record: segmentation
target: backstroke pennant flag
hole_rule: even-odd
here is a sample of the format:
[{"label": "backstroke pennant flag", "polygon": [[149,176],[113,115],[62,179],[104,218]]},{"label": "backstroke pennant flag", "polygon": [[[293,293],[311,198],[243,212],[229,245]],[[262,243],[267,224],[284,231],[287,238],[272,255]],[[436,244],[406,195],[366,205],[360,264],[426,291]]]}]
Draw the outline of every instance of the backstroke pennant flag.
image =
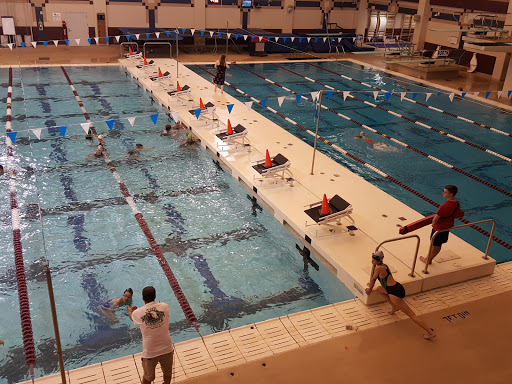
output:
[{"label": "backstroke pennant flag", "polygon": [[230,114],[234,106],[234,104],[230,104],[226,106],[228,110],[229,115]]},{"label": "backstroke pennant flag", "polygon": [[475,97],[479,95],[480,92],[474,92],[474,95]]},{"label": "backstroke pennant flag", "polygon": [[454,97],[454,93],[450,93],[449,96],[450,101],[453,102]]},{"label": "backstroke pennant flag", "polygon": [[31,42],[32,46],[35,48],[36,48],[37,42]]},{"label": "backstroke pennant flag", "polygon": [[87,40],[90,45],[92,41],[92,40],[93,39],[89,38]]},{"label": "backstroke pennant flag", "polygon": [[99,37],[95,37],[94,39],[97,45],[99,44]]},{"label": "backstroke pennant flag", "polygon": [[391,96],[391,92],[386,92],[385,95],[385,100],[388,101]]},{"label": "backstroke pennant flag", "polygon": [[503,91],[497,91],[498,100],[500,98],[501,98]]},{"label": "backstroke pennant flag", "polygon": [[512,93],[512,91],[509,90],[508,92],[508,96],[507,96],[509,99]]},{"label": "backstroke pennant flag", "polygon": [[113,127],[115,120],[108,120],[104,122],[107,124],[107,125],[110,131],[111,130],[113,129]]},{"label": "backstroke pennant flag", "polygon": [[265,107],[267,100],[268,99],[264,99],[260,101],[261,104],[263,108]]},{"label": "backstroke pennant flag", "polygon": [[373,91],[374,99],[375,100],[376,100],[379,93],[379,91]]},{"label": "backstroke pennant flag", "polygon": [[116,37],[115,35],[116,42],[119,42],[120,36],[121,35],[117,35]]},{"label": "backstroke pennant flag", "polygon": [[196,30],[197,29],[191,29],[191,34],[194,35],[194,34]]},{"label": "backstroke pennant flag", "polygon": [[37,138],[38,139],[40,139],[42,129],[40,128],[36,129],[33,129],[31,130]]},{"label": "backstroke pennant flag", "polygon": [[418,97],[418,93],[417,92],[413,92],[412,94],[412,98],[415,102],[417,95]]},{"label": "backstroke pennant flag", "polygon": [[350,91],[343,91],[342,94],[343,92],[343,97],[344,101],[346,100],[347,96],[351,95],[350,94]]},{"label": "backstroke pennant flag", "polygon": [[53,40],[54,45],[57,46],[58,46],[58,40]]},{"label": "backstroke pennant flag", "polygon": [[44,46],[47,47],[48,45],[48,41],[43,41]]},{"label": "backstroke pennant flag", "polygon": [[150,115],[151,120],[153,121],[154,125],[156,125],[158,117],[158,113],[156,114],[154,114]]},{"label": "backstroke pennant flag", "polygon": [[8,132],[7,135],[11,141],[11,143],[14,143],[18,132]]},{"label": "backstroke pennant flag", "polygon": [[282,96],[280,97],[278,97],[277,101],[278,99],[278,102],[279,106],[281,107],[284,100],[284,97]]},{"label": "backstroke pennant flag", "polygon": [[91,123],[82,123],[80,124],[85,133],[88,134],[90,127]]},{"label": "backstroke pennant flag", "polygon": [[251,110],[253,102],[254,101],[248,101],[250,102],[246,102],[245,104],[248,110]]},{"label": "backstroke pennant flag", "polygon": [[430,100],[429,99],[432,95],[432,93],[426,93],[426,101]]},{"label": "backstroke pennant flag", "polygon": [[179,120],[179,112],[173,112],[175,111],[171,112],[172,119],[177,123]]},{"label": "backstroke pennant flag", "polygon": [[328,99],[330,99],[332,95],[334,92],[335,91],[328,91],[327,95]]},{"label": "backstroke pennant flag", "polygon": [[466,92],[462,92],[461,94],[461,98],[464,99],[464,98],[467,93]]},{"label": "backstroke pennant flag", "polygon": [[197,108],[199,109],[195,109],[194,112],[196,116],[196,117],[198,120],[201,113],[201,108]]},{"label": "backstroke pennant flag", "polygon": [[160,36],[160,32],[155,32],[156,37],[159,38]]},{"label": "backstroke pennant flag", "polygon": [[127,119],[132,127],[134,126],[134,124],[136,117],[131,117],[127,118]]},{"label": "backstroke pennant flag", "polygon": [[80,45],[80,39],[75,39],[76,44],[79,45]]},{"label": "backstroke pennant flag", "polygon": [[302,96],[303,95],[299,94],[295,96],[297,97],[296,98],[297,104],[299,104]]},{"label": "backstroke pennant flag", "polygon": [[492,92],[488,91],[487,90],[485,98],[487,99],[491,93]]},{"label": "backstroke pennant flag", "polygon": [[13,47],[13,43],[8,43],[10,44],[7,44],[10,49],[11,51]]},{"label": "backstroke pennant flag", "polygon": [[402,92],[400,93],[401,99],[402,102],[406,94],[406,92]]},{"label": "backstroke pennant flag", "polygon": [[69,39],[65,39],[67,40],[64,40],[67,46],[69,46]]},{"label": "backstroke pennant flag", "polygon": [[67,126],[59,126],[61,127],[57,127],[62,136],[65,137],[66,129],[67,131]]}]

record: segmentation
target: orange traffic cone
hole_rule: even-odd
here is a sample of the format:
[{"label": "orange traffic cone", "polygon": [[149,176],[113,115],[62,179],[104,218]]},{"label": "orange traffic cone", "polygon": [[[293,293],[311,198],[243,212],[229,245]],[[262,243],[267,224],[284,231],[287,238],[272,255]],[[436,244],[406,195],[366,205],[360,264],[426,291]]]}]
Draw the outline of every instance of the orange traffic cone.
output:
[{"label": "orange traffic cone", "polygon": [[177,81],[177,92],[181,92],[182,90],[179,84],[179,81]]},{"label": "orange traffic cone", "polygon": [[323,199],[321,211],[320,213],[323,215],[327,215],[330,214],[330,210],[328,201],[326,195],[327,194],[324,194]]},{"label": "orange traffic cone", "polygon": [[227,130],[227,134],[229,135],[233,134],[233,130],[229,119],[228,118]]},{"label": "orange traffic cone", "polygon": [[268,150],[267,148],[266,152],[265,167],[271,167],[272,165],[272,164]]},{"label": "orange traffic cone", "polygon": [[158,67],[158,75],[159,79],[161,77],[163,77],[160,67]]},{"label": "orange traffic cone", "polygon": [[200,107],[203,111],[205,108],[201,97],[200,99]]},{"label": "orange traffic cone", "polygon": [[132,49],[131,51],[131,47],[129,47],[129,56],[132,56],[133,54]]},{"label": "orange traffic cone", "polygon": [[147,66],[148,64],[148,63],[145,56],[144,57],[144,65]]}]

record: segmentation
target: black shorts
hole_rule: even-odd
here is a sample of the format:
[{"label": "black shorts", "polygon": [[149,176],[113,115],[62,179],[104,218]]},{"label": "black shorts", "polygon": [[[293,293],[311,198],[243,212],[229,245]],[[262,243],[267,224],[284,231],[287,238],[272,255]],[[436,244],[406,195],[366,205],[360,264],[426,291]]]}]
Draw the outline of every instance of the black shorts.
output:
[{"label": "black shorts", "polygon": [[[445,243],[448,241],[449,231],[446,231],[438,233],[434,240],[433,245],[434,246],[440,247]],[[436,231],[434,230],[432,230],[430,238],[432,238],[432,237]]]},{"label": "black shorts", "polygon": [[386,288],[386,292],[390,295],[392,295],[402,299],[405,297],[405,290],[403,286],[400,283],[396,282],[396,284],[392,286],[387,286]]}]

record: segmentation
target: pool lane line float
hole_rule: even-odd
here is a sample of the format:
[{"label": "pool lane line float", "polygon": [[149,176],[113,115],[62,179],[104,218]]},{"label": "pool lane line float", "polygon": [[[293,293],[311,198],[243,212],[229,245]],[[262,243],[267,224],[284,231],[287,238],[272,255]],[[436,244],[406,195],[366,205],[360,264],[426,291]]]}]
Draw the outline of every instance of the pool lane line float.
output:
[{"label": "pool lane line float", "polygon": [[[142,214],[137,207],[134,200],[126,186],[119,175],[113,162],[108,158],[104,158],[105,161],[118,184],[121,191],[132,211],[139,225],[147,239],[163,271],[166,276],[173,291],[188,321],[193,325],[199,334],[199,331],[197,324],[197,320],[176,278],[148,226]],[[97,133],[79,96],[73,85],[71,80],[64,67],[60,66],[86,119],[90,126],[90,130],[96,135]]]},{"label": "pool lane line float", "polygon": [[[420,126],[431,130],[455,140],[468,145],[475,148],[502,159],[508,162],[512,162],[512,158],[507,157],[496,152],[474,143],[468,141],[459,137],[435,128],[429,125],[390,110],[381,106],[359,98],[350,94],[346,95],[351,98],[359,101],[374,108],[376,108],[386,112],[390,114],[401,118]],[[343,92],[320,82],[283,67],[274,63],[271,63],[281,69],[288,71],[306,79],[310,81],[321,85],[329,88],[339,93]],[[319,68],[321,68],[310,63],[309,64]]]},{"label": "pool lane line float", "polygon": [[[446,111],[440,109],[418,101],[405,97],[403,99],[430,109],[450,116],[473,124],[490,130],[497,133],[507,136],[512,137],[512,134],[486,125]],[[383,89],[363,82],[335,72],[308,62],[308,64],[341,77],[351,81],[353,81],[373,89],[388,93]],[[402,95],[390,91],[391,95],[402,98]]]},{"label": "pool lane line float", "polygon": [[[465,171],[437,158],[411,146],[411,145],[404,143],[355,120],[336,111],[322,104],[322,108],[331,112],[366,129],[400,145],[434,161],[446,167],[464,175],[499,192],[512,198],[512,192],[507,191]],[[287,88],[248,69],[237,65],[237,66],[246,71],[287,91],[295,95],[298,95],[298,93]],[[308,78],[307,79],[329,88],[335,89],[324,84]],[[303,76],[293,71],[283,68],[287,71],[303,77]],[[305,100],[313,103],[315,102],[305,97],[301,98]],[[292,122],[292,120],[285,117],[288,121]],[[279,65],[273,64],[281,68]],[[384,108],[378,107],[380,109]]]},{"label": "pool lane line float", "polygon": [[[384,178],[394,183],[419,197],[438,208],[440,205],[429,198],[409,187],[398,180],[390,176],[368,163],[360,159],[347,151],[325,139],[321,136],[317,136],[319,140],[331,146],[339,152],[346,156],[370,169],[380,175]],[[269,106],[265,105],[264,107],[275,114],[281,117],[312,136],[315,137],[315,133],[285,116]],[[226,85],[241,94],[262,105],[263,105],[259,100],[253,97],[242,90],[234,86],[228,82],[225,82]],[[512,249],[512,245],[497,237],[497,236],[491,237],[494,241],[508,249]],[[471,227],[487,237],[490,237],[490,233],[475,225]],[[195,64],[196,67],[209,74],[212,75],[210,72],[199,65]],[[459,219],[459,220],[468,225],[470,222],[463,218]]]},{"label": "pool lane line float", "polygon": [[[30,311],[30,302],[28,296],[28,292],[23,257],[23,250],[21,240],[20,220],[17,199],[17,191],[15,182],[16,178],[13,161],[14,153],[11,140],[6,136],[7,155],[8,167],[10,176],[9,178],[10,200],[11,214],[13,234],[14,258],[15,262],[17,284],[22,335],[26,365],[27,365],[33,378],[34,374],[34,366],[36,362],[35,347],[33,335]],[[9,68],[9,81],[7,98],[6,123],[6,133],[12,133],[12,112],[11,108],[12,102],[12,89],[13,79],[12,68]]]}]

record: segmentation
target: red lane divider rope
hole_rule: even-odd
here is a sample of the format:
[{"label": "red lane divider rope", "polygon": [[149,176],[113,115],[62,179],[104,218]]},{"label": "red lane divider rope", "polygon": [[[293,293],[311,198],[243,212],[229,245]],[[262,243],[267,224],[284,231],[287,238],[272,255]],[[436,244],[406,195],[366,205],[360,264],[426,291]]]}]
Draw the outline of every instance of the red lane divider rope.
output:
[{"label": "red lane divider rope", "polygon": [[[122,181],[113,162],[108,158],[104,159],[117,182],[121,191],[132,211],[139,225],[147,239],[149,244],[155,255],[163,271],[166,276],[175,295],[188,321],[194,325],[195,329],[199,332],[197,324],[197,320],[176,278],[150,230],[142,214],[138,209],[126,186]],[[91,131],[96,135],[97,133],[81,100],[70,79],[64,67],[60,66],[86,119],[90,126]]]},{"label": "red lane divider rope", "polygon": [[[345,150],[318,135],[318,139],[334,148],[341,153],[377,173],[386,179],[396,184],[419,197],[438,208],[439,204],[390,176]],[[276,114],[289,122],[313,136],[316,134],[275,110],[265,105],[265,108]],[[239,93],[250,98],[261,105],[261,102],[240,89],[227,82],[224,83]],[[508,249],[512,249],[512,245],[509,244],[496,236],[491,237],[494,241]],[[476,226],[470,226],[487,237],[490,237],[490,233],[475,225]],[[202,70],[210,75],[214,75],[211,72],[196,64],[195,66]],[[470,222],[464,219],[458,219],[465,223],[469,223]],[[256,76],[261,77],[260,75],[256,74]]]},{"label": "red lane divider rope", "polygon": [[[387,135],[373,128],[361,123],[330,108],[323,105],[322,108],[323,108],[337,115],[377,134],[404,147],[413,151],[442,165],[493,189],[507,196],[512,197],[512,193],[490,183],[461,169],[424,152],[406,143],[402,142]],[[272,64],[281,69],[307,79],[320,85],[328,87],[338,92],[340,92],[327,85],[315,80],[306,77],[298,73],[283,67],[276,64]],[[390,111],[374,104],[368,103],[363,100],[351,95],[347,97],[351,97],[359,101],[385,111],[390,113]],[[413,120],[402,116],[396,113],[392,113],[392,114],[403,118],[409,121],[414,122]],[[243,69],[257,76],[261,77],[261,76],[245,68],[241,67]],[[283,88],[281,85],[272,81],[272,83]],[[293,90],[289,92],[296,94]],[[307,100],[313,103],[314,102],[305,98]],[[270,79],[264,79],[271,82]],[[477,146],[473,144],[472,146]]]},{"label": "red lane divider rope", "polygon": [[[20,223],[17,199],[16,200],[17,193],[15,181],[16,175],[14,168],[13,161],[14,154],[11,140],[6,136],[7,151],[8,157],[8,171],[10,175],[10,200],[12,221],[13,233],[14,254],[20,313],[21,325],[25,357],[25,362],[29,368],[32,376],[34,375],[34,366],[36,362],[35,348],[30,313],[30,306],[23,259],[23,253],[21,240]],[[9,71],[9,80],[7,100],[6,123],[6,133],[12,132],[12,90],[13,80],[12,69],[10,66]]]},{"label": "red lane divider rope", "polygon": [[[404,97],[405,100],[444,114],[473,124],[490,130],[497,133],[507,136],[512,137],[512,134],[508,133],[486,125],[461,116],[456,115],[452,113],[430,106],[421,102]],[[355,79],[349,77],[321,67],[311,63],[306,63],[316,67],[339,76],[346,79],[383,92],[389,92],[383,89],[363,82],[359,80]],[[402,96],[398,94],[390,92],[393,96],[402,98]]]}]

